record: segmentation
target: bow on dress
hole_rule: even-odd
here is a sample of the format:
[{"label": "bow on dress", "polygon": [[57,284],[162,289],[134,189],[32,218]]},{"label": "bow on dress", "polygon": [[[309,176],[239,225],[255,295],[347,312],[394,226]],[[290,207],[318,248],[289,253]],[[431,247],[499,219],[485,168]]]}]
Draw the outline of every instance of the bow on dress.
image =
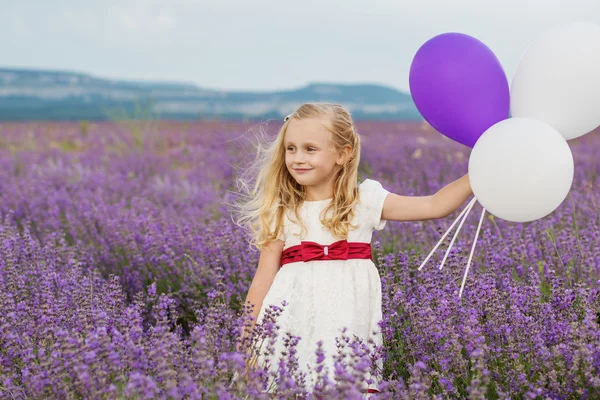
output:
[{"label": "bow on dress", "polygon": [[347,240],[341,240],[328,245],[322,245],[315,242],[307,241],[302,241],[300,247],[301,257],[304,262],[318,259],[329,260],[347,260],[348,258],[349,248]]}]

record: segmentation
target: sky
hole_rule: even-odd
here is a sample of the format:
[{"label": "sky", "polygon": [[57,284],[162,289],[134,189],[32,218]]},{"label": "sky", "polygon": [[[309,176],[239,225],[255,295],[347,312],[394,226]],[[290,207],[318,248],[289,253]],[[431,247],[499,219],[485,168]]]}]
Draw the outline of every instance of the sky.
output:
[{"label": "sky", "polygon": [[87,1],[65,0],[0,0],[0,33],[2,40],[0,67],[56,69],[87,73],[104,78],[171,81],[193,83],[203,88],[251,91],[265,91],[297,88],[313,82],[383,84],[408,92],[410,64],[420,46],[434,36],[447,32],[460,32],[473,36],[487,45],[499,59],[510,81],[527,46],[544,32],[563,23],[586,21],[600,24],[600,0],[305,0],[301,1],[276,0],[160,0],[107,0]]}]

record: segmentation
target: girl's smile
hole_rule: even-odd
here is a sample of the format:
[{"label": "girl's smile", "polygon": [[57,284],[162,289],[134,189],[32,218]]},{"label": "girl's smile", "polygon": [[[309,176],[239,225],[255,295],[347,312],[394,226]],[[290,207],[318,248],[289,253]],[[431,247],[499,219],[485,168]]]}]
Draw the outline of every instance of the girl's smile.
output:
[{"label": "girl's smile", "polygon": [[294,169],[295,172],[301,174],[306,173],[312,170],[313,169]]}]

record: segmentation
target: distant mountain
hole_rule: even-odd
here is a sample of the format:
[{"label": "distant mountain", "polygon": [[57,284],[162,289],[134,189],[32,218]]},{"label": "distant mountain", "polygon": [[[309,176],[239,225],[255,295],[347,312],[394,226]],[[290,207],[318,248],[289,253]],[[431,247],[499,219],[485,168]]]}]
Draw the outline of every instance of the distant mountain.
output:
[{"label": "distant mountain", "polygon": [[326,101],[338,103],[350,110],[356,120],[374,119],[381,120],[422,120],[409,94],[384,86],[372,84],[350,84],[314,83],[298,89],[266,92],[252,92],[203,89],[192,84],[172,82],[147,82],[105,79],[81,73],[60,71],[0,68],[0,120],[100,120],[130,118],[191,119],[256,120],[282,118],[303,103],[311,101]]}]

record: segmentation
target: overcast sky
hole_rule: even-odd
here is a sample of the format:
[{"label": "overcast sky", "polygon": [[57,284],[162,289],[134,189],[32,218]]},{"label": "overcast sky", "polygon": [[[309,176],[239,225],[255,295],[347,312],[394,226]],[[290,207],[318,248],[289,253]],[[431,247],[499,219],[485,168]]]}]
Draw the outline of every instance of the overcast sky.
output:
[{"label": "overcast sky", "polygon": [[408,74],[411,61],[419,47],[433,36],[450,31],[460,32],[474,36],[490,47],[501,61],[510,81],[524,50],[540,33],[561,23],[580,21],[600,23],[600,0],[294,0],[196,0],[102,0],[94,1],[58,0],[0,0],[0,67],[13,67],[64,69],[88,73],[101,77],[143,80],[147,79],[191,82],[201,87],[219,89],[265,90],[294,88],[313,82],[360,83],[380,83],[408,91]]}]

